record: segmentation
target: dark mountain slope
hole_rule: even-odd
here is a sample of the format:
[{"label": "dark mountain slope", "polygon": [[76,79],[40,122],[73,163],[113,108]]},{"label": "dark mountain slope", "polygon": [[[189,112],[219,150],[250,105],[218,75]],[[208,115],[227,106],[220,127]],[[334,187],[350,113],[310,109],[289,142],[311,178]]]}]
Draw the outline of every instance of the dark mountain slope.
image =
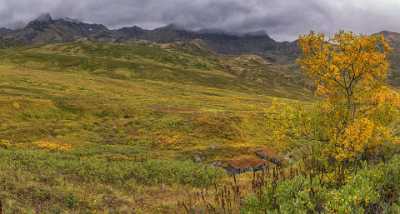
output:
[{"label": "dark mountain slope", "polygon": [[111,30],[103,25],[97,24],[89,24],[68,18],[58,19],[53,19],[49,14],[45,14],[30,22],[27,26],[22,29],[16,30],[8,30],[6,29],[0,30],[0,34],[2,46],[25,45],[55,43],[75,41],[81,39],[87,39],[95,41],[124,42],[132,40],[145,40],[158,43],[168,43],[180,41],[182,42],[198,39],[203,40],[205,45],[212,50],[218,53],[225,54],[258,54],[275,61],[282,61],[282,59],[289,59],[294,57],[296,53],[296,44],[287,42],[277,42],[264,33],[251,33],[243,35],[235,35],[222,32],[204,31],[196,32],[186,30],[174,25],[170,25],[152,30],[145,30],[136,26],[123,28],[115,30]]},{"label": "dark mountain slope", "polygon": [[110,39],[112,32],[103,25],[95,24],[89,24],[72,20],[73,19],[61,19],[53,20],[50,15],[46,14],[30,22],[27,26],[22,29],[7,32],[2,35],[3,40],[15,41],[13,43],[26,45],[27,44],[40,44],[60,42],[67,42],[72,41],[83,38],[88,38],[101,40]]},{"label": "dark mountain slope", "polygon": [[145,40],[160,43],[168,43],[180,41],[190,41],[196,39],[203,40],[207,47],[216,52],[222,54],[230,54],[234,55],[243,54],[258,54],[276,61],[283,61],[280,59],[293,59],[297,53],[297,47],[296,43],[286,42],[277,42],[266,34],[257,33],[253,34],[237,35],[223,32],[203,30],[198,32],[188,31],[173,25],[169,25],[164,27],[153,30],[144,30],[138,27],[124,28],[116,31],[115,36],[117,37],[117,41],[125,41],[135,39]]},{"label": "dark mountain slope", "polygon": [[[68,18],[54,19],[49,14],[45,14],[27,24],[23,29],[13,30],[2,28],[0,30],[0,47],[6,47],[20,45],[30,45],[69,42],[84,39],[93,41],[122,43],[134,40],[142,40],[159,43],[189,42],[195,40],[202,40],[202,45],[217,53],[230,55],[251,54],[259,55],[267,59],[272,62],[282,64],[292,64],[298,53],[297,42],[278,42],[273,39],[264,32],[257,32],[240,35],[214,30],[189,31],[175,25],[170,25],[152,30],[146,30],[136,26],[112,30],[100,24],[91,24]],[[392,32],[384,31],[383,33],[390,42],[394,49],[391,57],[394,70],[400,70],[400,34]],[[396,79],[400,78],[396,76],[396,72],[393,72],[392,78]]]},{"label": "dark mountain slope", "polygon": [[400,33],[393,32],[387,31],[383,31],[378,34],[383,34],[390,44],[390,45],[393,49],[390,55],[391,69],[389,79],[391,83],[392,84],[396,86],[400,86]]}]

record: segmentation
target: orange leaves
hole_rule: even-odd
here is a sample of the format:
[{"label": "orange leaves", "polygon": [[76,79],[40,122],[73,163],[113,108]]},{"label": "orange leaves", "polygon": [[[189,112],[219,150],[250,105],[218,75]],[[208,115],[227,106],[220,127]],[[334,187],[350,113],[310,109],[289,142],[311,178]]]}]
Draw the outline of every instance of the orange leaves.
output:
[{"label": "orange leaves", "polygon": [[346,128],[344,133],[341,137],[337,143],[338,147],[336,149],[336,159],[341,160],[355,159],[358,155],[367,152],[372,151],[379,146],[385,142],[391,140],[391,134],[389,129],[380,125],[375,123],[367,118],[362,118],[355,121]]},{"label": "orange leaves", "polygon": [[370,98],[371,104],[377,105],[381,105],[387,103],[389,103],[395,106],[400,108],[400,94],[395,91],[387,87],[383,86],[384,87],[379,88],[379,90],[376,90],[375,93],[371,94]]},{"label": "orange leaves", "polygon": [[386,86],[386,81],[389,64],[387,57],[390,47],[383,36],[371,36],[357,35],[351,32],[340,32],[330,39],[326,39],[323,34],[316,34],[312,32],[308,35],[300,36],[299,45],[303,53],[298,62],[305,73],[315,82],[317,94],[325,98],[322,112],[325,116],[324,128],[333,149],[332,155],[338,160],[353,160],[375,148],[384,142],[391,140],[391,134],[390,125],[394,120],[400,107],[400,97],[397,93]]},{"label": "orange leaves", "polygon": [[386,57],[387,53],[390,49],[383,37],[356,35],[350,32],[340,32],[331,39],[327,40],[323,34],[318,34],[312,33],[308,35],[299,37],[299,45],[303,53],[301,57],[298,61],[302,68],[309,76],[325,88],[330,88],[323,95],[329,96],[329,94],[346,94],[355,90],[359,90],[361,85],[367,85],[376,81],[385,81],[388,68],[388,63]]},{"label": "orange leaves", "polygon": [[337,155],[336,154],[337,159],[341,159],[354,158],[354,156],[363,152],[366,145],[370,141],[373,136],[375,125],[374,123],[370,121],[366,118],[363,118],[350,125],[345,129],[345,133],[341,137],[338,142],[339,146],[339,151]]}]

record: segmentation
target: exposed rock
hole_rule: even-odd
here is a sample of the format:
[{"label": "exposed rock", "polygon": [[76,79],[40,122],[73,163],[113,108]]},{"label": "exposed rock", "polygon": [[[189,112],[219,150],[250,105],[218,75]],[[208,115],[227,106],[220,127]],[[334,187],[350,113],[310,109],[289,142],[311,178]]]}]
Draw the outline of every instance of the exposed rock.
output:
[{"label": "exposed rock", "polygon": [[222,161],[221,161],[213,161],[215,162],[211,163],[211,166],[214,167],[219,168],[217,167],[222,168],[224,165]]},{"label": "exposed rock", "polygon": [[194,158],[194,162],[199,163],[203,161],[203,159],[199,154],[195,154],[197,155],[194,155],[193,160]]}]

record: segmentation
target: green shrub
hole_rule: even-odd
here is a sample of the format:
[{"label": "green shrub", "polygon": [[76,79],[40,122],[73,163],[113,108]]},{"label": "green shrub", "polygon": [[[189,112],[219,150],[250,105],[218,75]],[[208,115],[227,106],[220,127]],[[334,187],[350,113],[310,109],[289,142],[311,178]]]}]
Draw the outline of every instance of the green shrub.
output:
[{"label": "green shrub", "polygon": [[72,208],[76,207],[79,201],[78,198],[73,194],[71,193],[69,194],[64,198],[65,204],[68,208],[72,209]]},{"label": "green shrub", "polygon": [[338,190],[331,190],[329,194],[330,194],[331,199],[327,206],[327,207],[331,212],[344,213],[354,212],[359,213],[365,213],[368,208],[374,205],[379,203],[380,196],[379,193],[379,187],[382,181],[383,175],[382,170],[376,169],[367,169],[361,171],[355,175],[343,186]]},{"label": "green shrub", "polygon": [[390,162],[373,165],[369,165],[365,163],[359,171],[351,173],[347,178],[344,185],[337,187],[337,186],[321,182],[316,176],[314,179],[300,175],[290,179],[278,181],[275,188],[271,184],[267,184],[263,191],[261,196],[256,197],[255,195],[248,197],[242,211],[245,213],[262,213],[266,211],[269,213],[314,213],[318,212],[331,213],[396,213],[399,211],[400,181],[400,156],[395,156]]},{"label": "green shrub", "polygon": [[[143,184],[179,184],[190,185],[198,187],[208,186],[214,183],[216,179],[220,178],[223,174],[222,170],[195,163],[191,161],[165,160],[150,160],[139,162],[128,160],[117,160],[113,161],[91,157],[81,159],[71,155],[59,153],[53,154],[41,151],[5,150],[0,149],[0,167],[12,168],[14,167],[27,170],[46,173],[49,176],[60,174],[71,177],[77,177],[81,180],[88,182],[93,182],[95,181],[107,183],[124,185],[127,181],[132,181]],[[14,163],[11,165],[7,164]]]},{"label": "green shrub", "polygon": [[260,201],[254,196],[250,197],[246,202],[245,208],[243,210],[244,213],[264,213],[261,211],[273,211],[277,213],[315,213],[323,210],[323,205],[327,200],[327,189],[320,184],[317,179],[310,179],[302,176],[298,176],[292,179],[279,182],[275,188],[271,185],[269,185],[265,188]]}]

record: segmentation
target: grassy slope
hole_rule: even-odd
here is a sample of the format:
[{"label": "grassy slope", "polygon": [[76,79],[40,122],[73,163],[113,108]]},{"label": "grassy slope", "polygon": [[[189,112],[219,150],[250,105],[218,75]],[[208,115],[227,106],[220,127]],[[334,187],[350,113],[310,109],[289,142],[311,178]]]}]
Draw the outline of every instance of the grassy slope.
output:
[{"label": "grassy slope", "polygon": [[[264,123],[263,112],[275,97],[290,102],[283,97],[295,98],[308,97],[308,92],[297,85],[298,77],[291,75],[289,68],[269,64],[253,56],[233,57],[219,57],[195,45],[159,45],[136,43],[122,45],[110,44],[96,44],[82,41],[68,44],[50,45],[39,47],[1,50],[0,78],[0,185],[6,209],[14,208],[16,212],[29,212],[35,210],[43,212],[127,211],[134,209],[138,212],[168,211],[172,209],[185,191],[183,187],[194,188],[208,185],[222,174],[219,170],[205,166],[213,161],[228,158],[238,154],[245,154],[254,147],[266,144],[273,146],[263,130]],[[204,160],[202,164],[192,162],[194,156],[199,156]]]}]

